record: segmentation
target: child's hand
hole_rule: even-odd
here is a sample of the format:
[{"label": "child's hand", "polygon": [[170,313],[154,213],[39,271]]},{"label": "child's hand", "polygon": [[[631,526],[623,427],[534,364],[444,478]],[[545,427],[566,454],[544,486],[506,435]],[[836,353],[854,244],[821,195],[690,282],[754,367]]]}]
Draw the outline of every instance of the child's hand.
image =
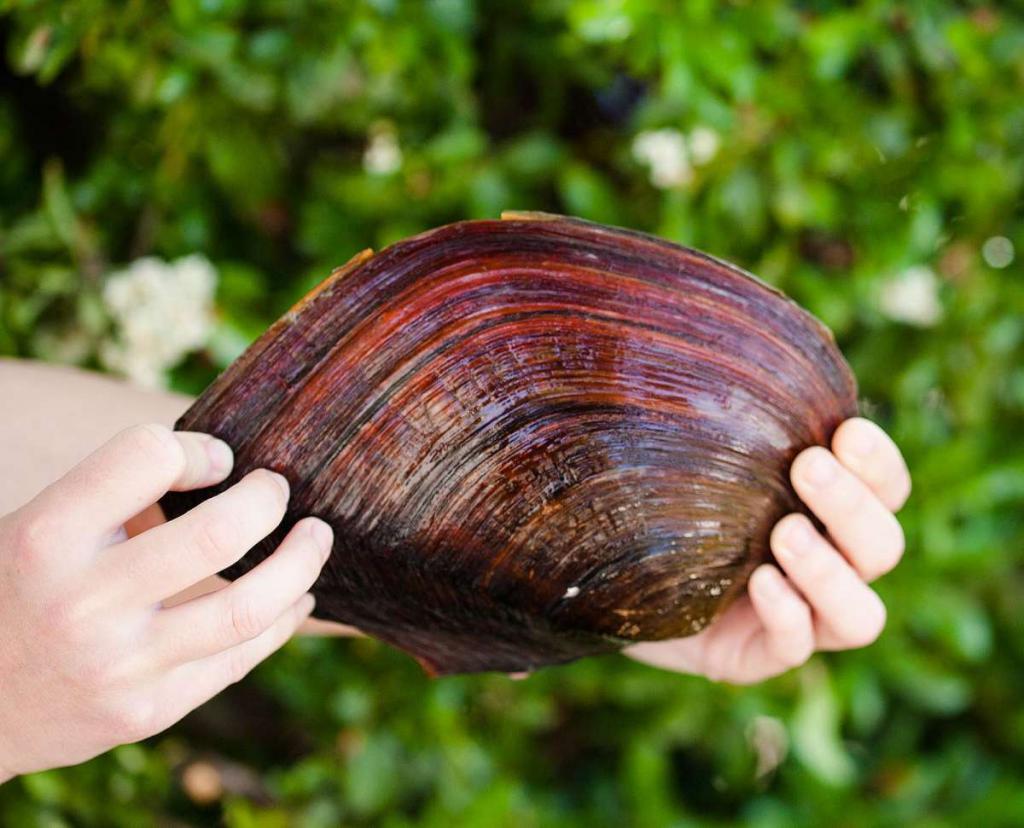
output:
[{"label": "child's hand", "polygon": [[332,533],[326,523],[311,517],[298,522],[273,555],[228,587],[166,609],[161,601],[234,562],[276,527],[285,514],[289,486],[282,476],[261,469],[177,519],[127,539],[122,525],[171,489],[186,490],[222,482],[233,464],[229,447],[207,435],[175,432],[155,424],[124,431],[23,507],[0,519],[0,752],[0,782],[11,775],[83,761],[118,744],[138,740],[161,731],[226,687],[282,645],[311,611],[314,599],[308,594],[330,551]]},{"label": "child's hand", "polygon": [[885,605],[867,584],[896,566],[905,548],[902,530],[893,513],[901,507],[910,493],[910,477],[899,450],[882,430],[865,419],[855,418],[842,423],[833,439],[831,452],[818,446],[803,451],[792,464],[791,477],[796,492],[829,531],[825,539],[805,516],[794,513],[781,519],[772,532],[770,546],[781,569],[769,563],[753,572],[746,594],[709,628],[690,638],[634,645],[628,651],[634,658],[660,667],[735,683],[755,683],[804,663],[816,649],[835,650],[862,647],[874,641],[885,625]]}]

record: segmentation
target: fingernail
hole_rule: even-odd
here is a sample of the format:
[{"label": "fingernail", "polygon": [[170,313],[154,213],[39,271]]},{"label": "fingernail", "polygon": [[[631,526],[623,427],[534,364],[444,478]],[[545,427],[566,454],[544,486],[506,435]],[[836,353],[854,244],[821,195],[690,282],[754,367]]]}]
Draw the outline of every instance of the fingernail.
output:
[{"label": "fingernail", "polygon": [[867,457],[873,452],[875,445],[875,438],[868,427],[864,426],[852,429],[852,433],[847,436],[846,441],[848,450],[854,455],[860,457]]},{"label": "fingernail", "polygon": [[281,489],[286,500],[290,497],[290,487],[286,478],[281,474],[274,472],[270,472],[271,476]]},{"label": "fingernail", "polygon": [[320,550],[325,561],[331,552],[333,541],[333,531],[327,523],[317,518],[312,518],[309,522],[309,531],[316,545]]},{"label": "fingernail", "polygon": [[810,549],[812,542],[811,530],[803,520],[794,519],[787,525],[780,541],[780,545],[783,553],[795,558],[803,555]]},{"label": "fingernail", "polygon": [[804,475],[808,482],[814,486],[821,487],[828,485],[835,479],[836,475],[835,461],[824,451],[814,451],[805,465]]},{"label": "fingernail", "polygon": [[206,444],[206,449],[211,468],[215,473],[222,474],[229,472],[233,465],[233,453],[230,447],[224,442],[218,439],[211,437]]}]

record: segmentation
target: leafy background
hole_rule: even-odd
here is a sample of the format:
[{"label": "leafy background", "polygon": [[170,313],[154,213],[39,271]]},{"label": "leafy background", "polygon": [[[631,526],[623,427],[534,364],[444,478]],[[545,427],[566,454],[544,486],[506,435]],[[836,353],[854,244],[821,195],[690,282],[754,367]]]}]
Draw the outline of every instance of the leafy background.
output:
[{"label": "leafy background", "polygon": [[[411,661],[372,641],[300,640],[170,732],[71,769],[36,774],[0,788],[0,823],[12,825],[577,825],[1024,825],[1024,416],[1024,252],[1024,140],[1024,7],[1014,2],[712,2],[708,0],[355,0],[341,4],[315,0],[82,0],[70,2],[0,0],[0,352],[94,366],[112,323],[103,301],[104,280],[139,256],[205,255],[217,269],[216,324],[208,344],[173,368],[172,385],[195,392],[297,297],[350,255],[441,223],[515,208],[552,210],[648,230],[737,261],[790,293],[831,325],[860,378],[865,410],[897,438],[915,475],[915,492],[902,517],[909,541],[905,563],[878,585],[891,616],[883,639],[865,651],[817,657],[804,668],[752,689],[718,686],[609,657],[542,671],[522,683],[491,675],[427,681]],[[698,127],[715,131],[719,151],[675,183],[656,187],[635,142],[639,133],[667,129],[685,137]],[[918,285],[895,313],[883,297],[908,277]],[[383,163],[367,150],[384,143]]]}]

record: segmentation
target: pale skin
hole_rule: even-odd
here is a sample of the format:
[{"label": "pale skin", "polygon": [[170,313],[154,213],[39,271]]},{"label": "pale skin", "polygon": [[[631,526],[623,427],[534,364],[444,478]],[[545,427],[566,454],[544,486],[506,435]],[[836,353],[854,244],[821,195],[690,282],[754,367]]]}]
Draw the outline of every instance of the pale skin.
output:
[{"label": "pale skin", "polygon": [[[205,434],[172,432],[168,427],[189,404],[187,397],[139,390],[99,375],[32,363],[0,359],[0,447],[5,462],[0,491],[0,782],[22,773],[82,762],[117,745],[158,733],[244,675],[298,631],[355,634],[355,630],[308,619],[314,603],[308,592],[327,557],[332,537],[329,525],[311,516],[299,521],[272,556],[231,585],[215,575],[273,530],[286,513],[288,482],[268,470],[255,470],[225,492],[170,523],[152,506],[165,491],[206,487],[226,478],[233,462],[230,448]],[[840,425],[829,449],[814,447],[799,454],[790,471],[795,490],[829,532],[823,537],[803,515],[788,515],[775,526],[770,544],[778,565],[764,564],[751,575],[748,592],[706,631],[686,639],[634,645],[628,655],[658,667],[733,683],[759,682],[803,663],[817,650],[847,649],[869,645],[885,626],[885,606],[868,584],[895,566],[903,553],[903,534],[894,515],[910,493],[910,478],[900,452],[879,427],[857,417]]]}]

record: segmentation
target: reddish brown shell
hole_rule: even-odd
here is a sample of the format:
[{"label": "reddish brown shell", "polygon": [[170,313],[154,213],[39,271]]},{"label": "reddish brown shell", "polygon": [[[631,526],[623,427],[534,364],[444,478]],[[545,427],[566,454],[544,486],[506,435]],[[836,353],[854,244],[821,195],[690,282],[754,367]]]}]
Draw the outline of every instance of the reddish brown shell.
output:
[{"label": "reddish brown shell", "polygon": [[800,506],[788,482],[788,467],[799,449],[827,442],[837,423],[856,412],[854,379],[827,329],[782,294],[727,263],[649,236],[560,217],[512,213],[506,220],[454,223],[352,260],[271,328],[213,383],[178,423],[178,428],[212,432],[236,449],[236,468],[225,485],[199,492],[167,495],[162,504],[171,519],[260,466],[281,471],[293,486],[288,515],[278,531],[223,574],[234,579],[267,557],[296,519],[313,513],[333,524],[334,551],[315,587],[317,616],[350,624],[412,653],[431,673],[528,669],[622,647],[625,643],[689,635],[703,628],[743,589],[750,571],[767,557],[767,538],[774,521]]}]

